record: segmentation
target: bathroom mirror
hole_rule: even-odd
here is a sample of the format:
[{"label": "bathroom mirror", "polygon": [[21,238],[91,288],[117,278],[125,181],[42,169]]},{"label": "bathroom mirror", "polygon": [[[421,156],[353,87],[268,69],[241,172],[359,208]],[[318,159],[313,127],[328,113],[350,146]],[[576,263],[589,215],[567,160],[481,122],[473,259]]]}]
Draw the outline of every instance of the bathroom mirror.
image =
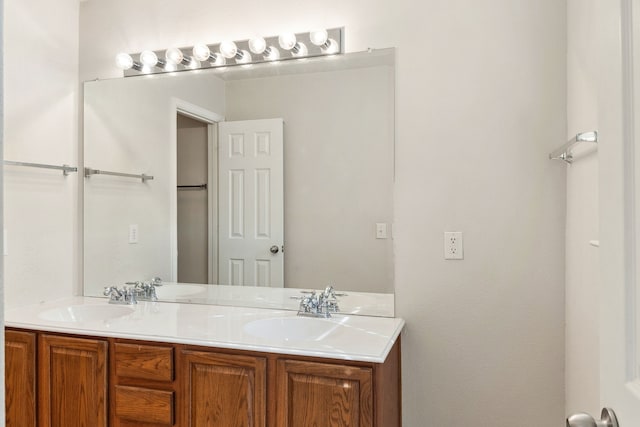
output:
[{"label": "bathroom mirror", "polygon": [[[393,305],[393,247],[392,240],[394,157],[394,49],[386,49],[302,60],[86,82],[84,88],[84,162],[85,170],[84,189],[84,295],[101,295],[104,286],[160,277],[168,284],[158,290],[160,299],[295,308],[299,289],[321,289],[330,284],[340,291]],[[361,304],[353,303],[353,312],[362,312]]]}]

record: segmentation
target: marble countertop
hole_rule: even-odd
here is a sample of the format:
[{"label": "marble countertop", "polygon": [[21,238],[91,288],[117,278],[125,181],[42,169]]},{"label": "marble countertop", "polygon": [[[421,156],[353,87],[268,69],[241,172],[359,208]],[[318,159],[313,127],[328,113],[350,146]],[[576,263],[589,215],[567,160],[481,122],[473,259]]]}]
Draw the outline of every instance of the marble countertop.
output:
[{"label": "marble countertop", "polygon": [[176,343],[223,348],[319,357],[380,363],[384,361],[404,326],[404,320],[397,318],[373,317],[336,314],[330,319],[322,319],[298,317],[295,311],[211,305],[187,304],[172,302],[141,302],[133,306],[110,305],[105,298],[81,297],[72,297],[23,307],[10,309],[5,312],[5,326],[81,335]]}]

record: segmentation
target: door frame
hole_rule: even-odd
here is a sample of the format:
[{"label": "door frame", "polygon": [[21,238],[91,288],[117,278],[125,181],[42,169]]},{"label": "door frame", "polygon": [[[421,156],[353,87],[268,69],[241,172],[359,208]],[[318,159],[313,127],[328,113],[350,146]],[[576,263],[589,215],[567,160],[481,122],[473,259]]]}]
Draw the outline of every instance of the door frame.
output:
[{"label": "door frame", "polygon": [[[170,121],[171,127],[170,131],[169,158],[169,181],[174,189],[177,185],[177,115],[181,114],[202,122],[207,123],[208,155],[208,183],[207,189],[208,197],[208,226],[210,231],[218,229],[217,215],[213,214],[217,211],[217,175],[211,165],[217,165],[217,124],[225,120],[224,116],[181,99],[173,97],[171,101],[170,112]],[[177,191],[170,191],[170,212],[169,216],[170,230],[171,282],[177,282],[178,265],[177,260]],[[208,232],[208,283],[213,284],[217,283],[217,258],[218,248],[217,241],[212,232]]]},{"label": "door frame", "polygon": [[598,51],[600,68],[598,75],[598,123],[601,139],[599,146],[599,179],[600,255],[601,267],[600,290],[600,402],[603,407],[611,407],[618,413],[621,424],[625,426],[632,425],[640,419],[640,373],[637,366],[638,329],[636,323],[640,302],[636,299],[638,286],[636,254],[638,250],[637,204],[638,200],[636,192],[638,175],[635,170],[640,164],[637,158],[635,128],[639,123],[634,123],[634,61],[633,0],[597,2],[599,41]]}]

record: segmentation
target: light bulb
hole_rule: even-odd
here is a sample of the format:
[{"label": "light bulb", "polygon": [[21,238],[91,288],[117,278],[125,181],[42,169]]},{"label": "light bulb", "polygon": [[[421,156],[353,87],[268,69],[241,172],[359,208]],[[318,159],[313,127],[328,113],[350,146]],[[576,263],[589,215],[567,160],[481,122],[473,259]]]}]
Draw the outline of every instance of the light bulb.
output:
[{"label": "light bulb", "polygon": [[227,41],[220,43],[219,50],[220,48],[220,52],[225,58],[230,59],[236,56],[237,52],[238,52],[236,44],[232,41]]},{"label": "light bulb", "polygon": [[264,54],[264,58],[267,60],[271,61],[278,60],[280,57],[280,53],[278,49],[272,46],[270,46],[265,50]]},{"label": "light bulb", "polygon": [[142,64],[148,67],[153,67],[158,63],[158,59],[156,54],[152,51],[148,50],[144,50],[140,55],[140,60]]},{"label": "light bulb", "polygon": [[247,51],[246,50],[242,50],[238,52],[241,53],[240,58],[236,57],[236,63],[241,64],[246,64],[251,62],[252,60],[251,54]]},{"label": "light bulb", "polygon": [[340,48],[339,44],[333,39],[329,39],[321,48],[324,54],[334,54],[339,52]]},{"label": "light bulb", "polygon": [[123,70],[127,70],[132,68],[134,64],[134,62],[132,58],[129,54],[125,53],[118,53],[115,59],[117,67]]},{"label": "light bulb", "polygon": [[323,29],[324,30],[319,30],[311,31],[309,34],[311,43],[317,46],[321,46],[325,44],[327,41],[328,37],[328,33],[327,31]]},{"label": "light bulb", "polygon": [[167,62],[164,67],[164,70],[168,72],[172,72],[177,70],[177,64],[175,64],[171,62]]},{"label": "light bulb", "polygon": [[226,60],[224,56],[216,53],[217,54],[212,54],[212,57],[215,58],[213,62],[213,65],[216,66],[223,66],[226,64]]},{"label": "light bulb", "polygon": [[297,42],[295,46],[295,49],[292,49],[292,56],[297,57],[303,57],[308,55],[308,50],[305,44],[301,42]]},{"label": "light bulb", "polygon": [[195,59],[199,61],[207,61],[211,55],[211,53],[209,47],[205,44],[198,44],[193,47],[193,48],[192,52]]},{"label": "light bulb", "polygon": [[169,48],[168,50],[167,48],[165,55],[167,62],[176,65],[181,64],[184,59],[184,55],[182,51],[180,49],[176,48]]},{"label": "light bulb", "polygon": [[255,37],[257,38],[250,39],[248,43],[250,51],[255,54],[262,54],[265,50],[267,46],[266,47],[266,42],[264,38],[260,37]]},{"label": "light bulb", "polygon": [[293,33],[284,33],[279,36],[278,40],[279,44],[283,49],[287,50],[291,50],[295,45],[296,47],[296,40],[297,42],[296,35]]},{"label": "light bulb", "polygon": [[185,66],[190,69],[196,69],[200,67],[200,62],[196,60],[193,58],[189,58],[189,63],[186,65]]}]

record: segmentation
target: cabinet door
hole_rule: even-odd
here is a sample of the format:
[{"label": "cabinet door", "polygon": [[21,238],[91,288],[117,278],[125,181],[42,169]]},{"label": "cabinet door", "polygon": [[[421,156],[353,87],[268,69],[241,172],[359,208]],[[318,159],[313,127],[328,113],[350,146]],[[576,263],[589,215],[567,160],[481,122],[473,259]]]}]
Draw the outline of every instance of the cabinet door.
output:
[{"label": "cabinet door", "polygon": [[182,417],[182,425],[193,427],[218,426],[233,427],[264,427],[266,423],[266,358],[183,350],[179,367],[181,380],[183,385]]},{"label": "cabinet door", "polygon": [[287,360],[279,360],[277,366],[277,427],[373,427],[373,420],[372,370],[367,368],[311,362]]},{"label": "cabinet door", "polygon": [[36,337],[35,333],[6,330],[5,335],[5,357],[6,427],[36,427],[36,421]]},{"label": "cabinet door", "polygon": [[107,389],[107,342],[100,340],[73,338],[48,335],[39,335],[39,360],[38,367],[39,389],[39,425],[45,427],[107,427],[107,407],[106,403]]}]

